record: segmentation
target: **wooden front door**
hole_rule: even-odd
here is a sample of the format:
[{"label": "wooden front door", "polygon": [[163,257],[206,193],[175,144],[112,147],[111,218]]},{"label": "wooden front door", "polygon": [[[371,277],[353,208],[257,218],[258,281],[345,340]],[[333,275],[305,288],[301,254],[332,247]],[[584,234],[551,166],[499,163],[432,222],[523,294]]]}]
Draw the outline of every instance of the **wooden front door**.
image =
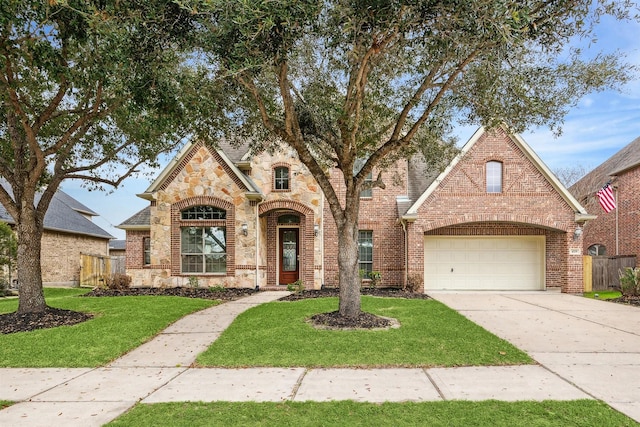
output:
[{"label": "wooden front door", "polygon": [[299,229],[295,228],[279,228],[279,283],[282,285],[286,285],[297,281],[299,277]]}]

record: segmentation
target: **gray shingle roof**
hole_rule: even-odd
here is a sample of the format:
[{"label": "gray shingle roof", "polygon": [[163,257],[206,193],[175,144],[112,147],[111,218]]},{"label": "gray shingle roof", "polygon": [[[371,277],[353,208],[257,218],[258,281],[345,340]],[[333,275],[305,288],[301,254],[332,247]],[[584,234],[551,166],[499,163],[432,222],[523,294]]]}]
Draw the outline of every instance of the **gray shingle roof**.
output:
[{"label": "gray shingle roof", "polygon": [[[49,208],[45,214],[44,225],[45,230],[60,231],[108,239],[115,238],[113,236],[83,215],[97,216],[98,214],[59,189],[54,195],[51,201]],[[0,220],[13,225],[15,222],[4,206],[0,204]],[[7,187],[6,182],[0,182],[0,185]]]},{"label": "gray shingle roof", "polygon": [[112,250],[126,250],[126,240],[111,240],[109,243],[109,249]]},{"label": "gray shingle roof", "polygon": [[150,206],[148,206],[143,209],[121,223],[118,227],[123,229],[130,228],[142,227],[146,226],[150,226],[151,220]]},{"label": "gray shingle roof", "polygon": [[569,188],[570,192],[580,201],[596,192],[606,184],[610,180],[610,176],[616,175],[622,172],[635,167],[640,166],[640,136],[623,148],[583,177]]}]

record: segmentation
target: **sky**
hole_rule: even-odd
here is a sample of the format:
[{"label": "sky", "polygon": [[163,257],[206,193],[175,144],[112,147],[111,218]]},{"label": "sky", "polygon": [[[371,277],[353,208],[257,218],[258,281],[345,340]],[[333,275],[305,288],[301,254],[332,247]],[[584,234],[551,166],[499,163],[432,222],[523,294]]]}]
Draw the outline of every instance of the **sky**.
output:
[{"label": "sky", "polygon": [[[582,167],[586,170],[590,170],[599,165],[618,151],[640,136],[640,71],[636,78],[617,92],[610,91],[588,95],[581,100],[576,107],[571,109],[565,119],[561,136],[555,137],[549,129],[543,128],[532,129],[522,133],[522,137],[552,171],[562,168]],[[93,220],[98,225],[118,239],[125,239],[125,232],[115,227],[147,206],[149,202],[136,196],[146,190],[154,177],[129,178],[116,190],[110,192],[88,191],[75,181],[64,181],[61,189],[100,215]],[[596,28],[597,43],[585,47],[587,56],[598,52],[611,53],[618,52],[626,56],[626,62],[640,66],[640,22],[622,22],[606,19]],[[465,143],[477,129],[476,127],[457,127],[456,135],[461,143]]]}]

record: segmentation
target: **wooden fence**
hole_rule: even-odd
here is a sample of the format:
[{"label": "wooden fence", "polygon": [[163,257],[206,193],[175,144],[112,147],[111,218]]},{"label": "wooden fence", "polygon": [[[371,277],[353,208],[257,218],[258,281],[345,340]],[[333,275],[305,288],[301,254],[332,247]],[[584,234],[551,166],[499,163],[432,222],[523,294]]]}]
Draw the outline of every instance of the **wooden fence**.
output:
[{"label": "wooden fence", "polygon": [[584,283],[584,287],[585,291],[599,291],[619,287],[619,271],[627,267],[636,267],[636,255],[623,255],[621,256],[587,256],[583,257]]},{"label": "wooden fence", "polygon": [[80,286],[95,287],[104,285],[105,277],[115,273],[125,273],[125,256],[112,256],[85,254],[81,254],[80,282]]}]

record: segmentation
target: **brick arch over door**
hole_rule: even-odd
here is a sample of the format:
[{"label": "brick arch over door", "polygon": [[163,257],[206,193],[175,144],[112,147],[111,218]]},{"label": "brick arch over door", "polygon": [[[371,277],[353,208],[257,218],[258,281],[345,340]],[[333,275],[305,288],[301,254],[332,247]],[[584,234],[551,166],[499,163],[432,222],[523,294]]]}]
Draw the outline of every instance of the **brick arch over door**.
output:
[{"label": "brick arch over door", "polygon": [[[185,275],[181,271],[181,226],[198,226],[202,227],[219,225],[221,221],[223,222],[226,229],[226,259],[227,263],[226,272],[226,276],[235,276],[235,208],[233,204],[229,202],[219,198],[211,196],[197,196],[181,200],[171,205],[171,274],[175,276]],[[226,219],[224,220],[181,220],[181,211],[187,208],[200,205],[205,206],[212,206],[226,210]],[[194,275],[191,272],[187,275]]]},{"label": "brick arch over door", "polygon": [[[301,249],[300,252],[300,277],[303,281],[306,287],[313,287],[314,279],[314,211],[310,208],[300,202],[288,200],[273,200],[259,205],[259,215],[264,216],[274,212],[281,211],[277,213],[286,211],[298,213],[301,217],[301,221],[299,225]],[[267,286],[273,286],[277,285],[277,255],[278,251],[277,244],[277,215],[271,215],[267,222]]]}]

